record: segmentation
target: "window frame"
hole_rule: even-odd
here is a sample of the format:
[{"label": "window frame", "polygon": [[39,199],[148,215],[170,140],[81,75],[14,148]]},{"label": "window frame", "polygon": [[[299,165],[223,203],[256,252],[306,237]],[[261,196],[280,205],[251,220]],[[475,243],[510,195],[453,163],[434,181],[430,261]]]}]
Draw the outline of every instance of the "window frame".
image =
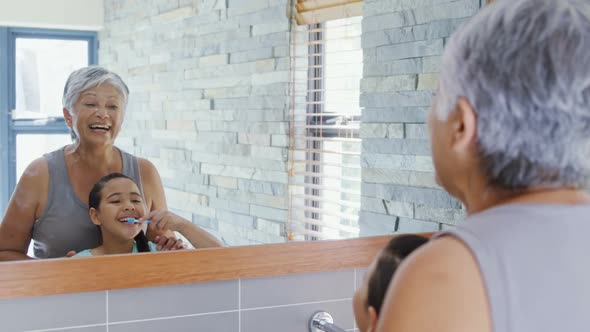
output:
[{"label": "window frame", "polygon": [[0,26],[0,73],[4,73],[0,77],[0,213],[4,215],[9,200],[16,185],[16,137],[20,134],[47,134],[70,133],[62,117],[53,117],[46,120],[20,119],[12,119],[12,112],[16,105],[16,38],[71,40],[88,41],[88,65],[98,64],[98,52],[99,46],[98,35],[96,31],[65,30],[51,29],[11,27]]}]

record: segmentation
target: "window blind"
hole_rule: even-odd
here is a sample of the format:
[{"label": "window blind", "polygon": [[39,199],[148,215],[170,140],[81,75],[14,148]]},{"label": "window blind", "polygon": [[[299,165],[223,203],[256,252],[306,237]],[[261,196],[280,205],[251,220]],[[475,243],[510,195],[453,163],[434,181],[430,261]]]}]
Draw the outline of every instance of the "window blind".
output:
[{"label": "window blind", "polygon": [[291,69],[292,74],[290,118],[289,180],[289,207],[288,232],[290,240],[338,239],[358,236],[358,216],[360,208],[361,168],[360,164],[361,142],[359,137],[360,111],[359,103],[360,89],[360,80],[362,76],[361,16],[329,20],[324,22],[293,27]]}]

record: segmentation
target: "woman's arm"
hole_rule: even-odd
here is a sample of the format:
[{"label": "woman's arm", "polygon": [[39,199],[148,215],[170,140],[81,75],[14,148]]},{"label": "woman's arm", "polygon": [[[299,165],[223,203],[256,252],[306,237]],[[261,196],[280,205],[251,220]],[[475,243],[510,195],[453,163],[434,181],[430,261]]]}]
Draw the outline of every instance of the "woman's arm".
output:
[{"label": "woman's arm", "polygon": [[[145,203],[149,212],[160,209],[167,209],[167,204],[160,176],[156,168],[151,162],[143,158],[137,158],[139,167]],[[152,224],[146,228],[146,235],[149,240],[157,244],[159,250],[170,250],[182,248],[182,241],[177,241],[173,232],[169,231],[163,231],[156,229]]]},{"label": "woman's arm", "polygon": [[162,209],[160,210],[152,211],[149,217],[153,226],[160,230],[168,230],[178,232],[184,236],[195,248],[201,248],[222,247],[223,245],[217,238],[197,226],[190,221],[183,218],[167,210]]},{"label": "woman's arm", "polygon": [[186,222],[180,225],[176,231],[183,235],[195,248],[202,248],[223,247],[223,243],[215,237],[209,233],[200,228],[191,222],[187,220]]},{"label": "woman's arm", "polygon": [[40,215],[48,194],[49,178],[47,162],[44,158],[39,158],[31,163],[26,169],[19,181],[9,203],[0,227],[0,261],[31,259],[27,254],[32,235],[33,224]]},{"label": "woman's arm", "polygon": [[152,211],[160,209],[167,209],[167,204],[161,179],[159,173],[154,165],[149,161],[143,158],[137,158],[139,167],[144,197],[148,210]]},{"label": "woman's arm", "polygon": [[[177,230],[190,241],[192,245],[199,248],[223,246],[222,243],[213,236],[187,220],[167,210],[167,204],[163,186],[158,172],[154,165],[146,159],[138,158],[145,200],[149,211],[151,211],[149,218],[153,220],[148,229],[148,238],[152,237],[150,232],[160,233],[167,231],[166,236],[173,236],[173,231]],[[157,244],[162,247],[162,242]],[[168,222],[171,222],[167,227]]]}]

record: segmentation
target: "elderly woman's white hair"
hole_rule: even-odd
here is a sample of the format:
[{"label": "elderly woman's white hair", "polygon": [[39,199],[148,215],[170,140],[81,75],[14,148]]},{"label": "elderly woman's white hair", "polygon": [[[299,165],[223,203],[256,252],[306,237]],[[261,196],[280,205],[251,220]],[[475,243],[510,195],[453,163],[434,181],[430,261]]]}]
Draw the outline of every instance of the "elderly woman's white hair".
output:
[{"label": "elderly woman's white hair", "polygon": [[[123,101],[124,110],[126,107],[129,95],[129,89],[119,75],[104,68],[99,66],[89,66],[77,70],[71,73],[66,82],[62,100],[63,107],[67,109],[71,114],[73,110],[73,106],[78,99],[81,93],[89,89],[105,83],[111,84],[119,93]],[[76,140],[77,138],[73,130],[70,130],[72,139]]]},{"label": "elderly woman's white hair", "polygon": [[119,75],[104,68],[99,66],[89,66],[77,70],[71,73],[66,82],[64,89],[62,102],[64,108],[68,109],[69,112],[72,112],[74,104],[82,92],[86,90],[100,85],[104,83],[109,83],[118,91],[126,106],[129,94],[129,89]]},{"label": "elderly woman's white hair", "polygon": [[487,8],[453,35],[443,56],[439,90],[435,107],[438,117],[444,120],[455,107],[458,97],[465,97],[477,113],[478,147],[483,170],[491,185],[507,189],[525,189],[535,187],[566,187],[579,188],[587,185],[590,177],[590,2],[586,0],[498,0]]}]

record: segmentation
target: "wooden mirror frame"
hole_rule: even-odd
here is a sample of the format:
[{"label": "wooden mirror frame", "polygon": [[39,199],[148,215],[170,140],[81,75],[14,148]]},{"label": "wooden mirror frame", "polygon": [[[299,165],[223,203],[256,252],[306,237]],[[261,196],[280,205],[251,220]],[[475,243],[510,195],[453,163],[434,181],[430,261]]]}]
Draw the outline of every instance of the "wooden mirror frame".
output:
[{"label": "wooden mirror frame", "polygon": [[[367,267],[376,255],[393,236],[380,236],[343,240],[296,242],[264,245],[153,253],[101,256],[86,258],[68,258],[6,262],[0,263],[0,299],[27,297],[135,288],[162,286],[293,274],[361,268]],[[430,237],[433,233],[424,233],[420,235]]]}]

